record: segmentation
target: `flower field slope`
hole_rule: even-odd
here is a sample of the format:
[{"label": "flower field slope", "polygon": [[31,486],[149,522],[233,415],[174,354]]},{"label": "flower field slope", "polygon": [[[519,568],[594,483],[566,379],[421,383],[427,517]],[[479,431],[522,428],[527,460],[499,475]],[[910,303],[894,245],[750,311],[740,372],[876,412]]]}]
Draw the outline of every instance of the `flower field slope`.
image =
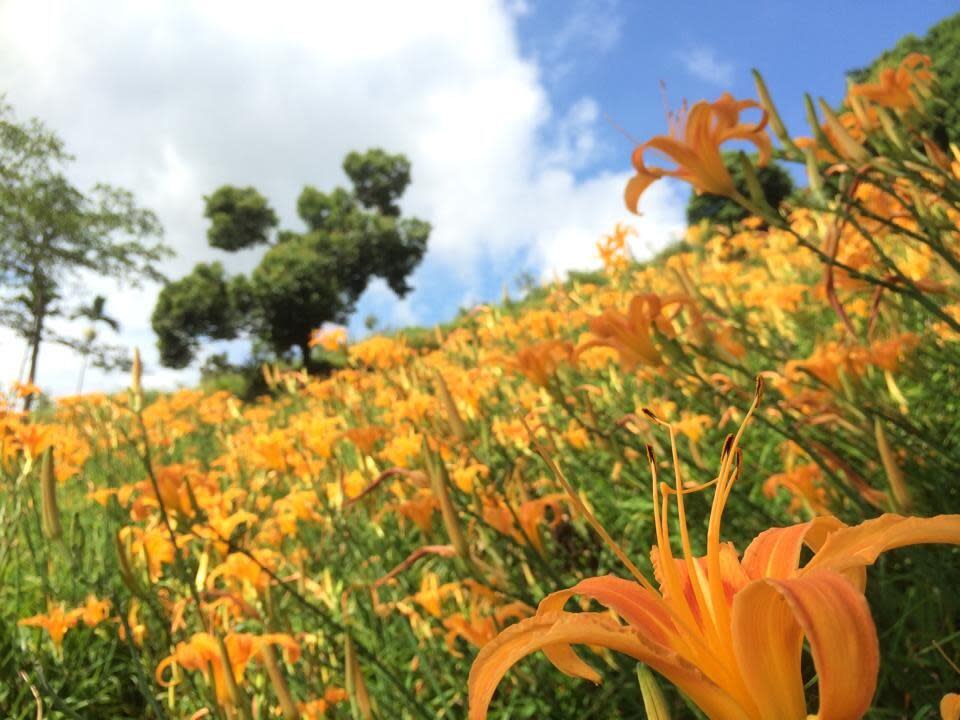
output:
[{"label": "flower field slope", "polygon": [[[274,364],[262,368],[269,393],[250,402],[225,392],[143,390],[137,361],[128,393],[61,398],[50,413],[29,415],[16,409],[31,387],[15,387],[0,414],[0,709],[2,717],[221,718],[574,718],[655,717],[774,718],[937,717],[956,717],[960,669],[960,148],[939,143],[923,131],[945,102],[927,58],[913,54],[875,80],[851,88],[842,111],[810,101],[811,138],[790,135],[758,75],[758,100],[702,101],[671,118],[670,132],[638,147],[625,199],[632,208],[649,185],[667,174],[742,205],[750,216],[733,226],[701,224],[659,259],[639,264],[629,255],[629,227],[617,227],[597,244],[604,271],[537,289],[522,301],[475,308],[447,327],[349,342],[342,330],[318,331],[314,340],[338,370],[322,377]],[[805,168],[809,186],[773,208],[755,181],[757,164],[774,158]],[[722,152],[745,140],[760,151],[736,156],[748,186],[737,188]]]}]

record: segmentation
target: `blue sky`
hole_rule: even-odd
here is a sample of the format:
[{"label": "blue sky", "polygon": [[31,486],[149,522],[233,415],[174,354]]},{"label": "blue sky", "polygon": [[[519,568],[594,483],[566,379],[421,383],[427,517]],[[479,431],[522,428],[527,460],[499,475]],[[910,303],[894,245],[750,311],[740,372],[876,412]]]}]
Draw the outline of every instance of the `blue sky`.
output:
[{"label": "blue sky", "polygon": [[[793,133],[807,133],[801,105],[804,90],[836,102],[844,91],[844,71],[865,65],[907,32],[919,34],[958,9],[955,2],[628,2],[624,0],[354,0],[349,3],[320,3],[303,0],[216,0],[118,4],[113,0],[3,0],[0,4],[0,92],[21,117],[37,116],[62,136],[77,159],[69,175],[82,188],[100,180],[131,189],[142,204],[158,212],[176,256],[160,268],[172,278],[182,277],[198,262],[221,261],[231,273],[250,272],[261,252],[228,255],[206,246],[202,197],[223,184],[254,185],[269,198],[286,228],[298,228],[295,200],[305,183],[327,190],[346,181],[339,164],[349,151],[375,146],[409,155],[414,180],[402,203],[405,212],[429,220],[434,226],[428,254],[412,280],[416,289],[401,301],[375,281],[360,302],[350,330],[356,338],[370,312],[386,327],[447,321],[462,307],[499,299],[524,271],[542,280],[597,262],[594,243],[617,222],[628,220],[640,231],[632,249],[641,257],[681,234],[687,187],[659,182],[644,195],[639,219],[623,208],[622,189],[630,173],[631,144],[606,121],[607,115],[640,140],[666,131],[661,80],[672,108],[729,90],[741,98],[754,96],[750,68],[761,68]],[[104,339],[144,352],[147,385],[169,387],[196,382],[198,370],[174,371],[160,367],[149,319],[160,287],[124,288],[90,275],[81,279],[91,292],[103,292],[123,331]],[[78,360],[65,348],[43,345],[39,384],[56,395],[75,388]],[[0,328],[0,384],[17,377],[23,343]],[[88,389],[121,388],[125,378],[89,372]],[[248,347],[243,342],[204,347],[242,359]],[[66,322],[57,328],[62,334],[83,332]]]},{"label": "blue sky", "polygon": [[[563,111],[589,96],[599,108],[594,149],[570,170],[580,180],[599,173],[628,171],[632,144],[603,117],[607,116],[640,141],[665,130],[661,81],[672,109],[685,100],[714,99],[726,90],[738,97],[755,97],[751,68],[760,69],[792,134],[809,134],[802,101],[804,92],[836,102],[846,91],[845,71],[865,66],[907,33],[922,35],[936,22],[960,10],[954,1],[932,0],[921,3],[868,2],[750,2],[748,12],[734,10],[748,5],[725,2],[684,3],[620,2],[613,0],[558,0],[523,3],[515,19],[520,52],[536,63],[551,106],[561,111],[540,129],[541,140],[549,145],[562,130]],[[451,318],[450,298],[457,297],[458,281],[433,266],[429,258],[417,275],[418,288],[411,298],[416,323],[430,324]],[[536,275],[537,267],[525,265],[523,251],[477,264],[477,281],[468,297],[474,301],[497,301],[506,285],[515,294],[517,277],[524,269]],[[372,301],[365,297],[350,328],[361,333],[363,317],[373,312],[389,326],[393,299],[379,295]]]},{"label": "blue sky", "polygon": [[[956,1],[930,0],[912,3],[892,2],[758,1],[749,3],[715,2],[631,2],[559,0],[531,5],[531,12],[518,18],[520,44],[524,54],[544,59],[544,80],[553,104],[567,106],[586,94],[593,96],[603,110],[641,139],[663,131],[659,83],[665,82],[672,105],[686,99],[714,98],[726,89],[738,96],[755,96],[750,68],[761,70],[789,128],[805,128],[802,100],[804,90],[836,101],[845,91],[844,71],[865,66],[907,33],[922,35],[936,22],[960,10]],[[630,147],[620,144],[620,152],[597,157],[597,165],[584,168],[584,173],[608,163],[623,163]],[[573,31],[568,29],[586,21],[594,23]],[[610,130],[608,140],[618,140]]]}]

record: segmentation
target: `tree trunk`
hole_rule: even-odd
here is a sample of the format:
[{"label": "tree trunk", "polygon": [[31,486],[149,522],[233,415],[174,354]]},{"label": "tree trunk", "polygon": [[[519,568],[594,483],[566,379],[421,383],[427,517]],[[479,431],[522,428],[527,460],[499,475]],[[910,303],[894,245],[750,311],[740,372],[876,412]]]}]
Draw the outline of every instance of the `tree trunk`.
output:
[{"label": "tree trunk", "polygon": [[[45,318],[46,304],[38,270],[34,269],[33,300],[34,326],[29,340],[31,347],[31,356],[27,384],[31,385],[35,383],[39,352]],[[29,411],[33,405],[34,394],[29,394],[24,401],[24,410]]]},{"label": "tree trunk", "polygon": [[[39,316],[35,325],[35,332],[31,340],[31,356],[29,372],[27,380],[27,385],[33,385],[35,380],[38,361],[39,350],[42,336],[41,332],[42,328],[42,316]],[[32,407],[34,395],[29,393],[24,400],[24,410],[29,411]]]},{"label": "tree trunk", "polygon": [[311,356],[311,349],[309,345],[309,340],[305,340],[300,343],[299,347],[301,352],[303,365],[304,369],[310,374],[314,369],[314,365]]}]

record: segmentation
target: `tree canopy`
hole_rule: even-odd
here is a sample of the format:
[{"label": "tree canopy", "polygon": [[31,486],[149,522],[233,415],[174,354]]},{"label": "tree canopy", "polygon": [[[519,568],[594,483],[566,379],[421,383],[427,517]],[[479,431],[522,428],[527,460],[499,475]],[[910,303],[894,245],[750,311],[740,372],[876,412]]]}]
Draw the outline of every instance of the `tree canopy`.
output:
[{"label": "tree canopy", "polygon": [[411,180],[411,165],[405,157],[374,148],[364,153],[350,152],[342,166],[353,187],[323,192],[309,185],[302,190],[296,208],[306,230],[275,230],[279,220],[266,199],[255,188],[224,186],[205,198],[209,245],[230,252],[260,245],[268,246],[257,267],[248,275],[228,276],[220,263],[198,265],[192,273],[163,287],[151,318],[163,365],[180,369],[192,363],[203,340],[224,340],[246,335],[280,355],[297,348],[306,367],[311,367],[309,340],[311,331],[327,322],[345,323],[373,277],[380,277],[401,297],[412,289],[408,278],[423,258],[431,228],[428,222],[402,216],[398,203]]},{"label": "tree canopy", "polygon": [[84,193],[69,180],[65,172],[73,157],[66,152],[63,141],[39,120],[17,121],[10,106],[0,103],[0,325],[8,327],[27,342],[30,360],[27,382],[35,382],[41,342],[52,341],[71,347],[103,368],[123,363],[127,351],[91,341],[89,337],[74,337],[51,330],[50,322],[55,318],[76,316],[90,294],[83,291],[82,275],[87,272],[137,286],[148,280],[163,280],[155,265],[170,252],[159,239],[163,232],[155,213],[138,206],[131,192],[101,183]]}]

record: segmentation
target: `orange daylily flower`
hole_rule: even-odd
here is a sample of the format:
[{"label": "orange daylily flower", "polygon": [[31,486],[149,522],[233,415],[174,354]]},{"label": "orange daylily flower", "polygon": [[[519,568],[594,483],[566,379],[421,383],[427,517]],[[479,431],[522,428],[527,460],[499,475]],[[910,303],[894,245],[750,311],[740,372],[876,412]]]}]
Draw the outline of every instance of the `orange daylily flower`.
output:
[{"label": "orange daylily flower", "polygon": [[507,361],[508,365],[521,372],[532,382],[545,388],[561,364],[573,364],[575,357],[573,347],[569,342],[558,340],[546,340],[521,348],[517,353],[515,358]]},{"label": "orange daylily flower", "polygon": [[81,608],[66,611],[62,604],[51,606],[47,613],[39,614],[26,618],[20,619],[17,624],[24,627],[40,627],[47,631],[55,647],[60,648],[67,630],[75,627],[85,611]]},{"label": "orange daylily flower", "polygon": [[93,595],[89,595],[86,600],[83,606],[76,609],[80,611],[80,617],[85,625],[89,627],[94,627],[108,618],[110,613],[111,603],[110,599],[98,599]]},{"label": "orange daylily flower", "polygon": [[[213,635],[204,632],[194,634],[189,641],[178,643],[174,652],[158,664],[155,674],[157,681],[162,687],[168,687],[180,681],[165,678],[165,671],[175,663],[187,670],[208,672],[212,671],[217,699],[220,704],[228,706],[231,702],[228,680],[219,643]],[[228,633],[223,640],[232,675],[237,684],[241,682],[246,667],[251,660],[259,656],[266,645],[278,645],[282,647],[289,661],[294,662],[299,658],[300,650],[299,644],[289,635],[278,633],[255,635],[247,633]]]},{"label": "orange daylily flower", "polygon": [[298,704],[298,710],[304,720],[318,720],[326,716],[327,710],[332,706],[339,703],[347,702],[349,699],[349,694],[343,688],[331,687],[326,690],[323,697],[306,702],[302,702]]},{"label": "orange daylily flower", "polygon": [[851,87],[849,95],[865,98],[885,107],[898,110],[905,110],[915,107],[919,109],[922,105],[915,89],[926,91],[933,79],[933,73],[929,70],[931,63],[930,57],[917,53],[911,53],[902,61],[897,69],[885,68],[881,70],[876,82],[858,84]]},{"label": "orange daylily flower", "polygon": [[626,240],[630,236],[636,236],[637,232],[634,228],[618,223],[611,234],[603,236],[602,240],[596,243],[597,250],[606,272],[615,275],[622,272],[628,267],[631,257],[631,252]]},{"label": "orange daylily flower", "polygon": [[[766,530],[755,538],[741,560],[731,544],[720,542],[721,514],[743,463],[739,442],[756,400],[737,435],[726,442],[717,479],[697,488],[685,486],[677,475],[676,486],[658,485],[655,460],[650,452],[654,521],[658,540],[652,554],[660,591],[630,563],[636,582],[612,576],[588,578],[571,588],[551,594],[542,601],[535,616],[511,626],[480,651],[469,676],[470,720],[484,720],[495,689],[508,669],[524,657],[541,649],[563,673],[599,682],[600,675],[572,650],[574,643],[603,647],[630,655],[669,679],[711,718],[806,720],[808,716],[801,660],[805,637],[818,675],[819,719],[859,718],[867,711],[875,689],[879,665],[877,632],[863,593],[866,569],[884,551],[919,543],[960,543],[960,514],[917,519],[888,514],[850,528],[831,515],[793,526]],[[714,486],[705,557],[694,557],[685,519],[685,496]],[[605,612],[565,612],[564,605],[574,595],[586,596],[613,611],[626,623],[619,622]],[[682,554],[678,558],[672,549],[668,516],[671,495],[676,499]],[[804,544],[815,553],[803,568],[800,557]]]},{"label": "orange daylily flower", "polygon": [[485,522],[502,534],[510,536],[520,545],[531,543],[540,555],[544,555],[545,551],[539,528],[540,524],[548,521],[547,512],[552,513],[551,527],[559,524],[563,517],[563,507],[567,499],[563,494],[555,493],[538,498],[521,502],[517,508],[513,509],[503,500],[488,501],[483,510],[483,518]]},{"label": "orange daylily flower", "polygon": [[340,326],[335,326],[331,327],[314,329],[311,333],[308,344],[310,348],[320,346],[326,350],[331,352],[339,350],[346,346],[347,342],[347,328]]},{"label": "orange daylily flower", "polygon": [[[760,104],[751,100],[736,100],[730,93],[725,93],[714,103],[699,101],[686,112],[682,111],[671,120],[670,134],[657,136],[637,147],[631,158],[637,174],[628,182],[625,193],[626,206],[635,213],[641,195],[653,182],[665,176],[675,177],[690,183],[698,193],[707,193],[730,197],[737,195],[735,184],[723,160],[720,149],[723,143],[734,140],[743,140],[753,143],[759,151],[759,165],[763,166],[771,159],[772,147],[766,128],[768,115]],[[678,165],[674,170],[648,166],[643,161],[647,149],[657,150],[671,158]],[[740,113],[752,107],[761,111],[761,118],[754,124],[740,123]]]},{"label": "orange daylily flower", "polygon": [[653,341],[653,329],[670,338],[676,335],[671,319],[663,312],[667,307],[688,302],[687,298],[681,296],[662,298],[653,293],[642,293],[633,296],[626,314],[611,308],[605,309],[601,315],[590,319],[588,327],[595,338],[576,348],[578,355],[594,347],[610,347],[618,353],[622,367],[626,370],[634,370],[638,365],[663,366],[663,360]]},{"label": "orange daylily flower", "polygon": [[456,640],[460,638],[477,647],[482,647],[495,639],[502,624],[507,619],[523,619],[530,615],[532,608],[521,602],[512,602],[495,609],[493,614],[482,614],[475,605],[471,610],[469,618],[461,614],[452,615],[443,620],[443,625],[446,630],[445,642],[450,653],[458,658],[463,655],[456,649]]},{"label": "orange daylily flower", "polygon": [[15,382],[12,387],[13,394],[22,399],[34,395],[42,395],[42,389],[33,383],[29,383]]},{"label": "orange daylily flower", "polygon": [[814,514],[829,514],[827,499],[820,467],[814,463],[807,463],[791,469],[785,472],[772,475],[764,482],[763,489],[764,495],[769,498],[774,498],[781,487],[786,489],[793,495],[788,512],[795,513],[806,507]]}]

